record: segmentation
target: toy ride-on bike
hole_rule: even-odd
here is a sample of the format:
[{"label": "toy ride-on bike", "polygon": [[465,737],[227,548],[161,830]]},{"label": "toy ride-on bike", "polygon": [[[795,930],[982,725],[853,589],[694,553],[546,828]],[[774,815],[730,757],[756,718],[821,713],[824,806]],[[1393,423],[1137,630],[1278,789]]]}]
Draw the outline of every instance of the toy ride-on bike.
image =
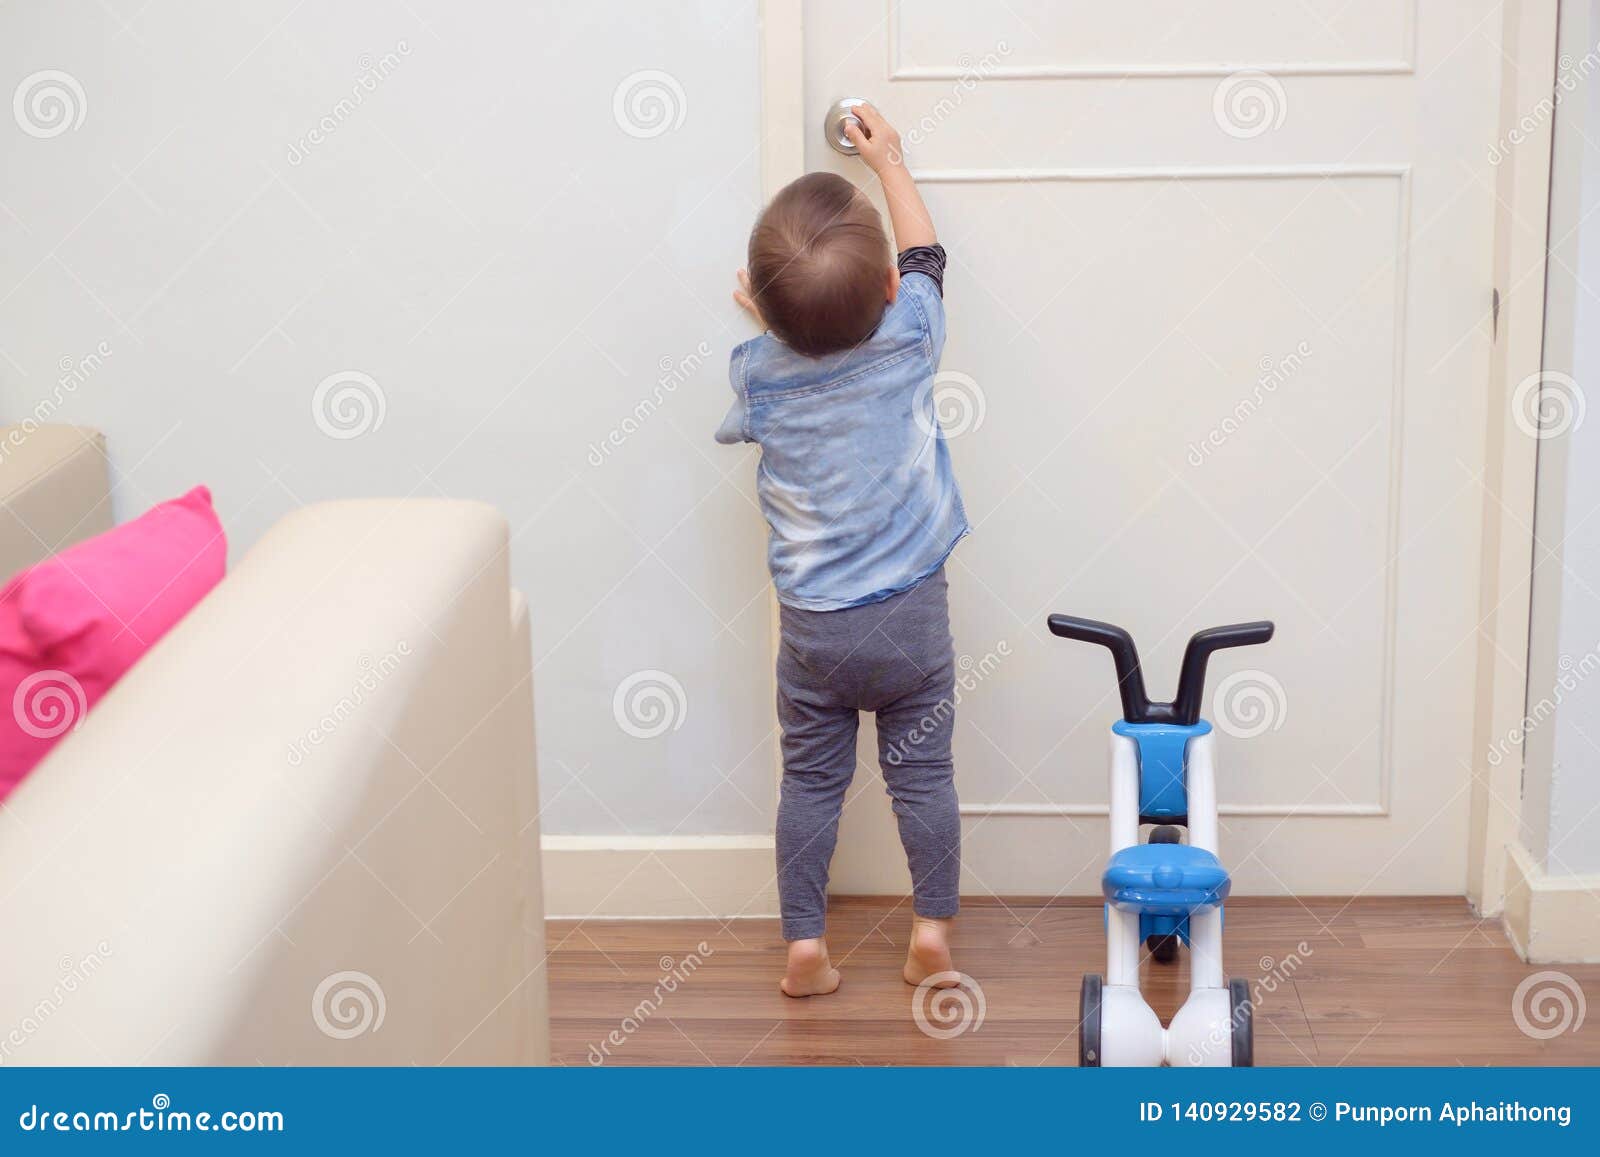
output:
[{"label": "toy ride-on bike", "polygon": [[[1252,1005],[1245,980],[1224,981],[1222,956],[1223,904],[1230,891],[1230,876],[1218,859],[1218,827],[1213,732],[1200,716],[1208,658],[1219,649],[1264,643],[1272,637],[1274,624],[1263,621],[1210,628],[1192,635],[1184,654],[1176,697],[1171,703],[1148,700],[1135,644],[1127,631],[1106,623],[1052,614],[1047,624],[1054,635],[1106,646],[1116,666],[1123,717],[1112,726],[1110,772],[1110,857],[1101,880],[1106,906],[1107,972],[1082,977],[1078,1060],[1084,1066],[1250,1066],[1253,1062]],[[1182,943],[1190,949],[1191,990],[1185,1002],[1165,1028],[1140,991],[1141,946],[1159,963],[1173,962]],[[1155,825],[1148,843],[1139,843],[1143,824]]]}]

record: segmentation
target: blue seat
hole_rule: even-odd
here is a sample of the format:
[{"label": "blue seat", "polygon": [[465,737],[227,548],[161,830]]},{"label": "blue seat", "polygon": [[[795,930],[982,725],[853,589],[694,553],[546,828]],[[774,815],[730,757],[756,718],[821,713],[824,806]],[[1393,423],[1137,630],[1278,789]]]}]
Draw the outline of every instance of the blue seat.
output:
[{"label": "blue seat", "polygon": [[1121,849],[1112,856],[1104,873],[1102,887],[1106,901],[1120,910],[1160,916],[1180,916],[1218,906],[1227,898],[1231,887],[1229,874],[1213,853],[1192,846],[1179,844],[1144,844]]}]

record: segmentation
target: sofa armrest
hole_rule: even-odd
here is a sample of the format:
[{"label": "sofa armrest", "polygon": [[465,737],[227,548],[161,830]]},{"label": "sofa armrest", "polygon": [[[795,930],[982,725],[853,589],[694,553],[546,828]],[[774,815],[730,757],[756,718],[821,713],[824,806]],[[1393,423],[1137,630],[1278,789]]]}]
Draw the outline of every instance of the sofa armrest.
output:
[{"label": "sofa armrest", "polygon": [[68,426],[0,426],[0,583],[53,553],[111,528],[112,524],[109,477],[103,436],[96,431]]},{"label": "sofa armrest", "polygon": [[514,650],[504,520],[486,505],[439,500],[338,502],[301,509],[274,527],[223,583],[141,660],[0,808],[0,1063],[520,1064],[546,1056],[542,961],[530,959],[529,927],[542,925],[541,897],[525,895],[527,799],[535,792],[527,656]]}]

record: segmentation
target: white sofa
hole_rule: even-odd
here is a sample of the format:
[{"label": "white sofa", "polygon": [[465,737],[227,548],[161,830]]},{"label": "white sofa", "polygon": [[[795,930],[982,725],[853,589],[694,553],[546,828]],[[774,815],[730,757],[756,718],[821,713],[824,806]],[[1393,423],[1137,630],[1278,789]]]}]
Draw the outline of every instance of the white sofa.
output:
[{"label": "white sofa", "polygon": [[506,523],[492,508],[471,502],[418,500],[338,502],[306,507],[278,523],[187,618],[159,642],[0,808],[0,1064],[519,1064],[549,1059],[528,623],[524,601],[509,588]]}]

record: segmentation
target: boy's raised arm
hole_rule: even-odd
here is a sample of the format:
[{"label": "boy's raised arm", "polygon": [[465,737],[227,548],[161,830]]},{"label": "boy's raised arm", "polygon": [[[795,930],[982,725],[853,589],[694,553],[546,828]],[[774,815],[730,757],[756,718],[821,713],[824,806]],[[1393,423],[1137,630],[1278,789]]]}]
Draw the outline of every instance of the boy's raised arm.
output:
[{"label": "boy's raised arm", "polygon": [[872,104],[863,104],[851,110],[857,121],[845,120],[844,134],[857,148],[861,157],[880,179],[884,191],[897,251],[935,244],[937,239],[931,216],[904,162],[900,135]]}]

